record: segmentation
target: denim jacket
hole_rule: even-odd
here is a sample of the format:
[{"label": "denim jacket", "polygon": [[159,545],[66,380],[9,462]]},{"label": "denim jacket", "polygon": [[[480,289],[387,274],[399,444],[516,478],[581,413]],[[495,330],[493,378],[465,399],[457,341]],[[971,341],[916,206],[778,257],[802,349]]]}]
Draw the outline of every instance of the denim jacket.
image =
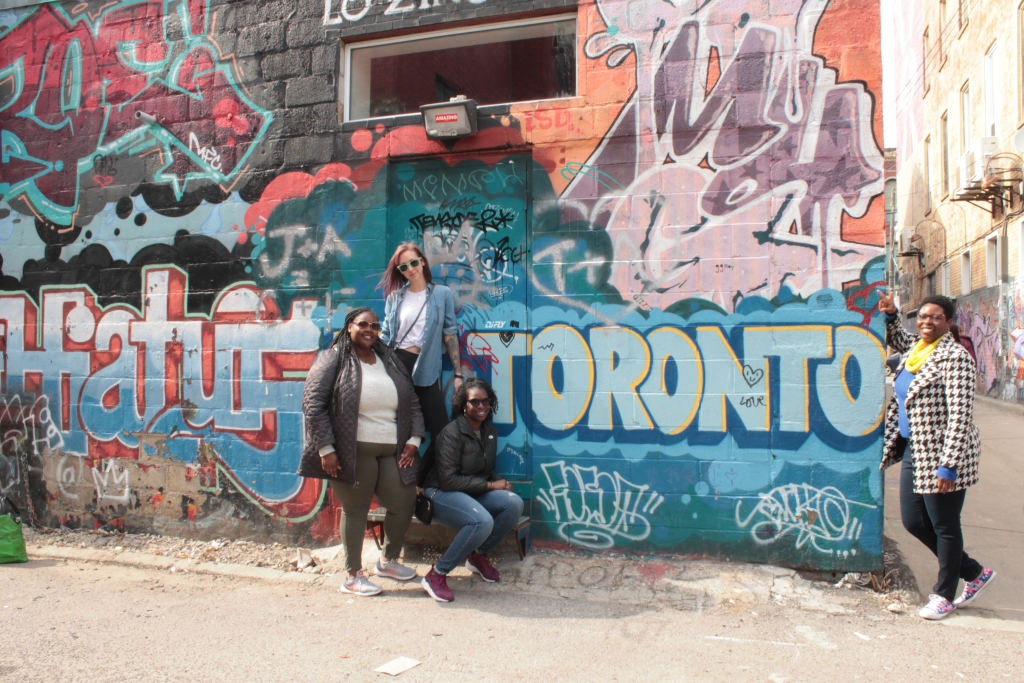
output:
[{"label": "denim jacket", "polygon": [[[454,310],[454,302],[452,294],[448,287],[431,283],[427,287],[426,319],[423,344],[412,374],[413,383],[417,386],[428,386],[434,383],[440,378],[442,367],[442,355],[444,351],[443,335],[458,335],[458,325]],[[402,288],[387,298],[381,332],[381,340],[390,347],[394,346],[397,339],[399,323],[398,315],[403,297],[408,287],[407,282]]]}]

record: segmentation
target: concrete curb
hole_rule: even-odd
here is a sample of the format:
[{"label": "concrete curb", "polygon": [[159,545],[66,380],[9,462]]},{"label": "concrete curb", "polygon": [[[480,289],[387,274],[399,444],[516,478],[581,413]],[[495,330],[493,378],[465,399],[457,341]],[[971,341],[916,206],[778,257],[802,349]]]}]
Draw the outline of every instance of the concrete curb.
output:
[{"label": "concrete curb", "polygon": [[130,567],[168,571],[174,568],[178,571],[202,574],[302,584],[312,584],[323,581],[326,577],[320,575],[286,571],[269,568],[227,563],[203,562],[187,559],[181,559],[137,553],[95,549],[52,546],[29,546],[28,551],[30,559],[54,559],[113,564]]},{"label": "concrete curb", "polygon": [[1024,633],[1024,622],[994,618],[989,618],[959,614],[954,613],[947,618],[940,621],[939,623],[947,626],[953,626],[963,628],[979,629],[997,631],[1020,633]]},{"label": "concrete curb", "polygon": [[980,394],[975,394],[976,401],[989,407],[1021,417],[1024,416],[1024,405],[1010,403]]}]

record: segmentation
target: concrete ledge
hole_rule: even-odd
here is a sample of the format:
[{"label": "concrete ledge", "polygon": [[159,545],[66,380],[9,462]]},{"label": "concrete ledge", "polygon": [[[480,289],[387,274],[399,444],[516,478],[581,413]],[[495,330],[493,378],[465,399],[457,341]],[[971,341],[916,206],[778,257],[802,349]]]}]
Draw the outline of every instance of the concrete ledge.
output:
[{"label": "concrete ledge", "polygon": [[1024,407],[1020,404],[1011,403],[976,393],[975,395],[976,401],[987,406],[1018,416],[1024,416]]},{"label": "concrete ledge", "polygon": [[181,559],[130,552],[96,549],[50,546],[29,546],[28,551],[30,559],[58,559],[87,562],[108,563],[139,568],[164,570],[169,572],[172,568],[193,573],[304,584],[313,584],[324,579],[320,575],[286,571],[269,568],[227,563],[202,562],[189,559]]},{"label": "concrete ledge", "polygon": [[959,613],[954,614],[940,621],[939,623],[948,626],[977,629],[1020,633],[1024,633],[1024,622],[1018,621],[1000,619],[988,618],[966,615]]}]

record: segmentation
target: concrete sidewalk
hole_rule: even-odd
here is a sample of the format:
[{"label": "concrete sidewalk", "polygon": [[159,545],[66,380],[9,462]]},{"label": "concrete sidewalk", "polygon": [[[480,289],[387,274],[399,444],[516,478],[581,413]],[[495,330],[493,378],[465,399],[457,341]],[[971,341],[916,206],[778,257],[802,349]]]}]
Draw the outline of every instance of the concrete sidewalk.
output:
[{"label": "concrete sidewalk", "polygon": [[[973,605],[963,611],[980,616],[1024,621],[1024,408],[979,398],[975,405],[975,420],[981,432],[983,448],[979,483],[968,491],[962,517],[966,552],[997,572],[997,577]],[[914,574],[922,599],[926,599],[937,576],[938,566],[935,557],[903,528],[900,517],[899,500],[899,467],[891,467],[886,475],[885,534],[895,541],[907,564]]]}]

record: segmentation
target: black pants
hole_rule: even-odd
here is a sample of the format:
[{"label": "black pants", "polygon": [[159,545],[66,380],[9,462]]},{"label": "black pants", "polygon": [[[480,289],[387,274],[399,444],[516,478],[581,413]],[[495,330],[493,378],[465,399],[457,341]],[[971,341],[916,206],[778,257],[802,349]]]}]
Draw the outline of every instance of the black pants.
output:
[{"label": "black pants", "polygon": [[980,576],[983,566],[965,553],[960,517],[965,498],[966,490],[942,494],[918,494],[913,491],[913,464],[910,449],[906,448],[903,455],[900,485],[900,501],[902,522],[906,530],[928,547],[939,560],[938,580],[932,591],[952,602],[955,597],[959,579],[972,581]]},{"label": "black pants", "polygon": [[[427,449],[424,453],[420,475],[421,482],[424,478],[433,465],[434,455],[434,445],[441,431],[450,421],[445,405],[444,395],[441,390],[440,379],[428,386],[413,386],[423,414],[425,426],[431,438]],[[406,367],[411,377],[418,354],[399,349],[395,355]]]}]

